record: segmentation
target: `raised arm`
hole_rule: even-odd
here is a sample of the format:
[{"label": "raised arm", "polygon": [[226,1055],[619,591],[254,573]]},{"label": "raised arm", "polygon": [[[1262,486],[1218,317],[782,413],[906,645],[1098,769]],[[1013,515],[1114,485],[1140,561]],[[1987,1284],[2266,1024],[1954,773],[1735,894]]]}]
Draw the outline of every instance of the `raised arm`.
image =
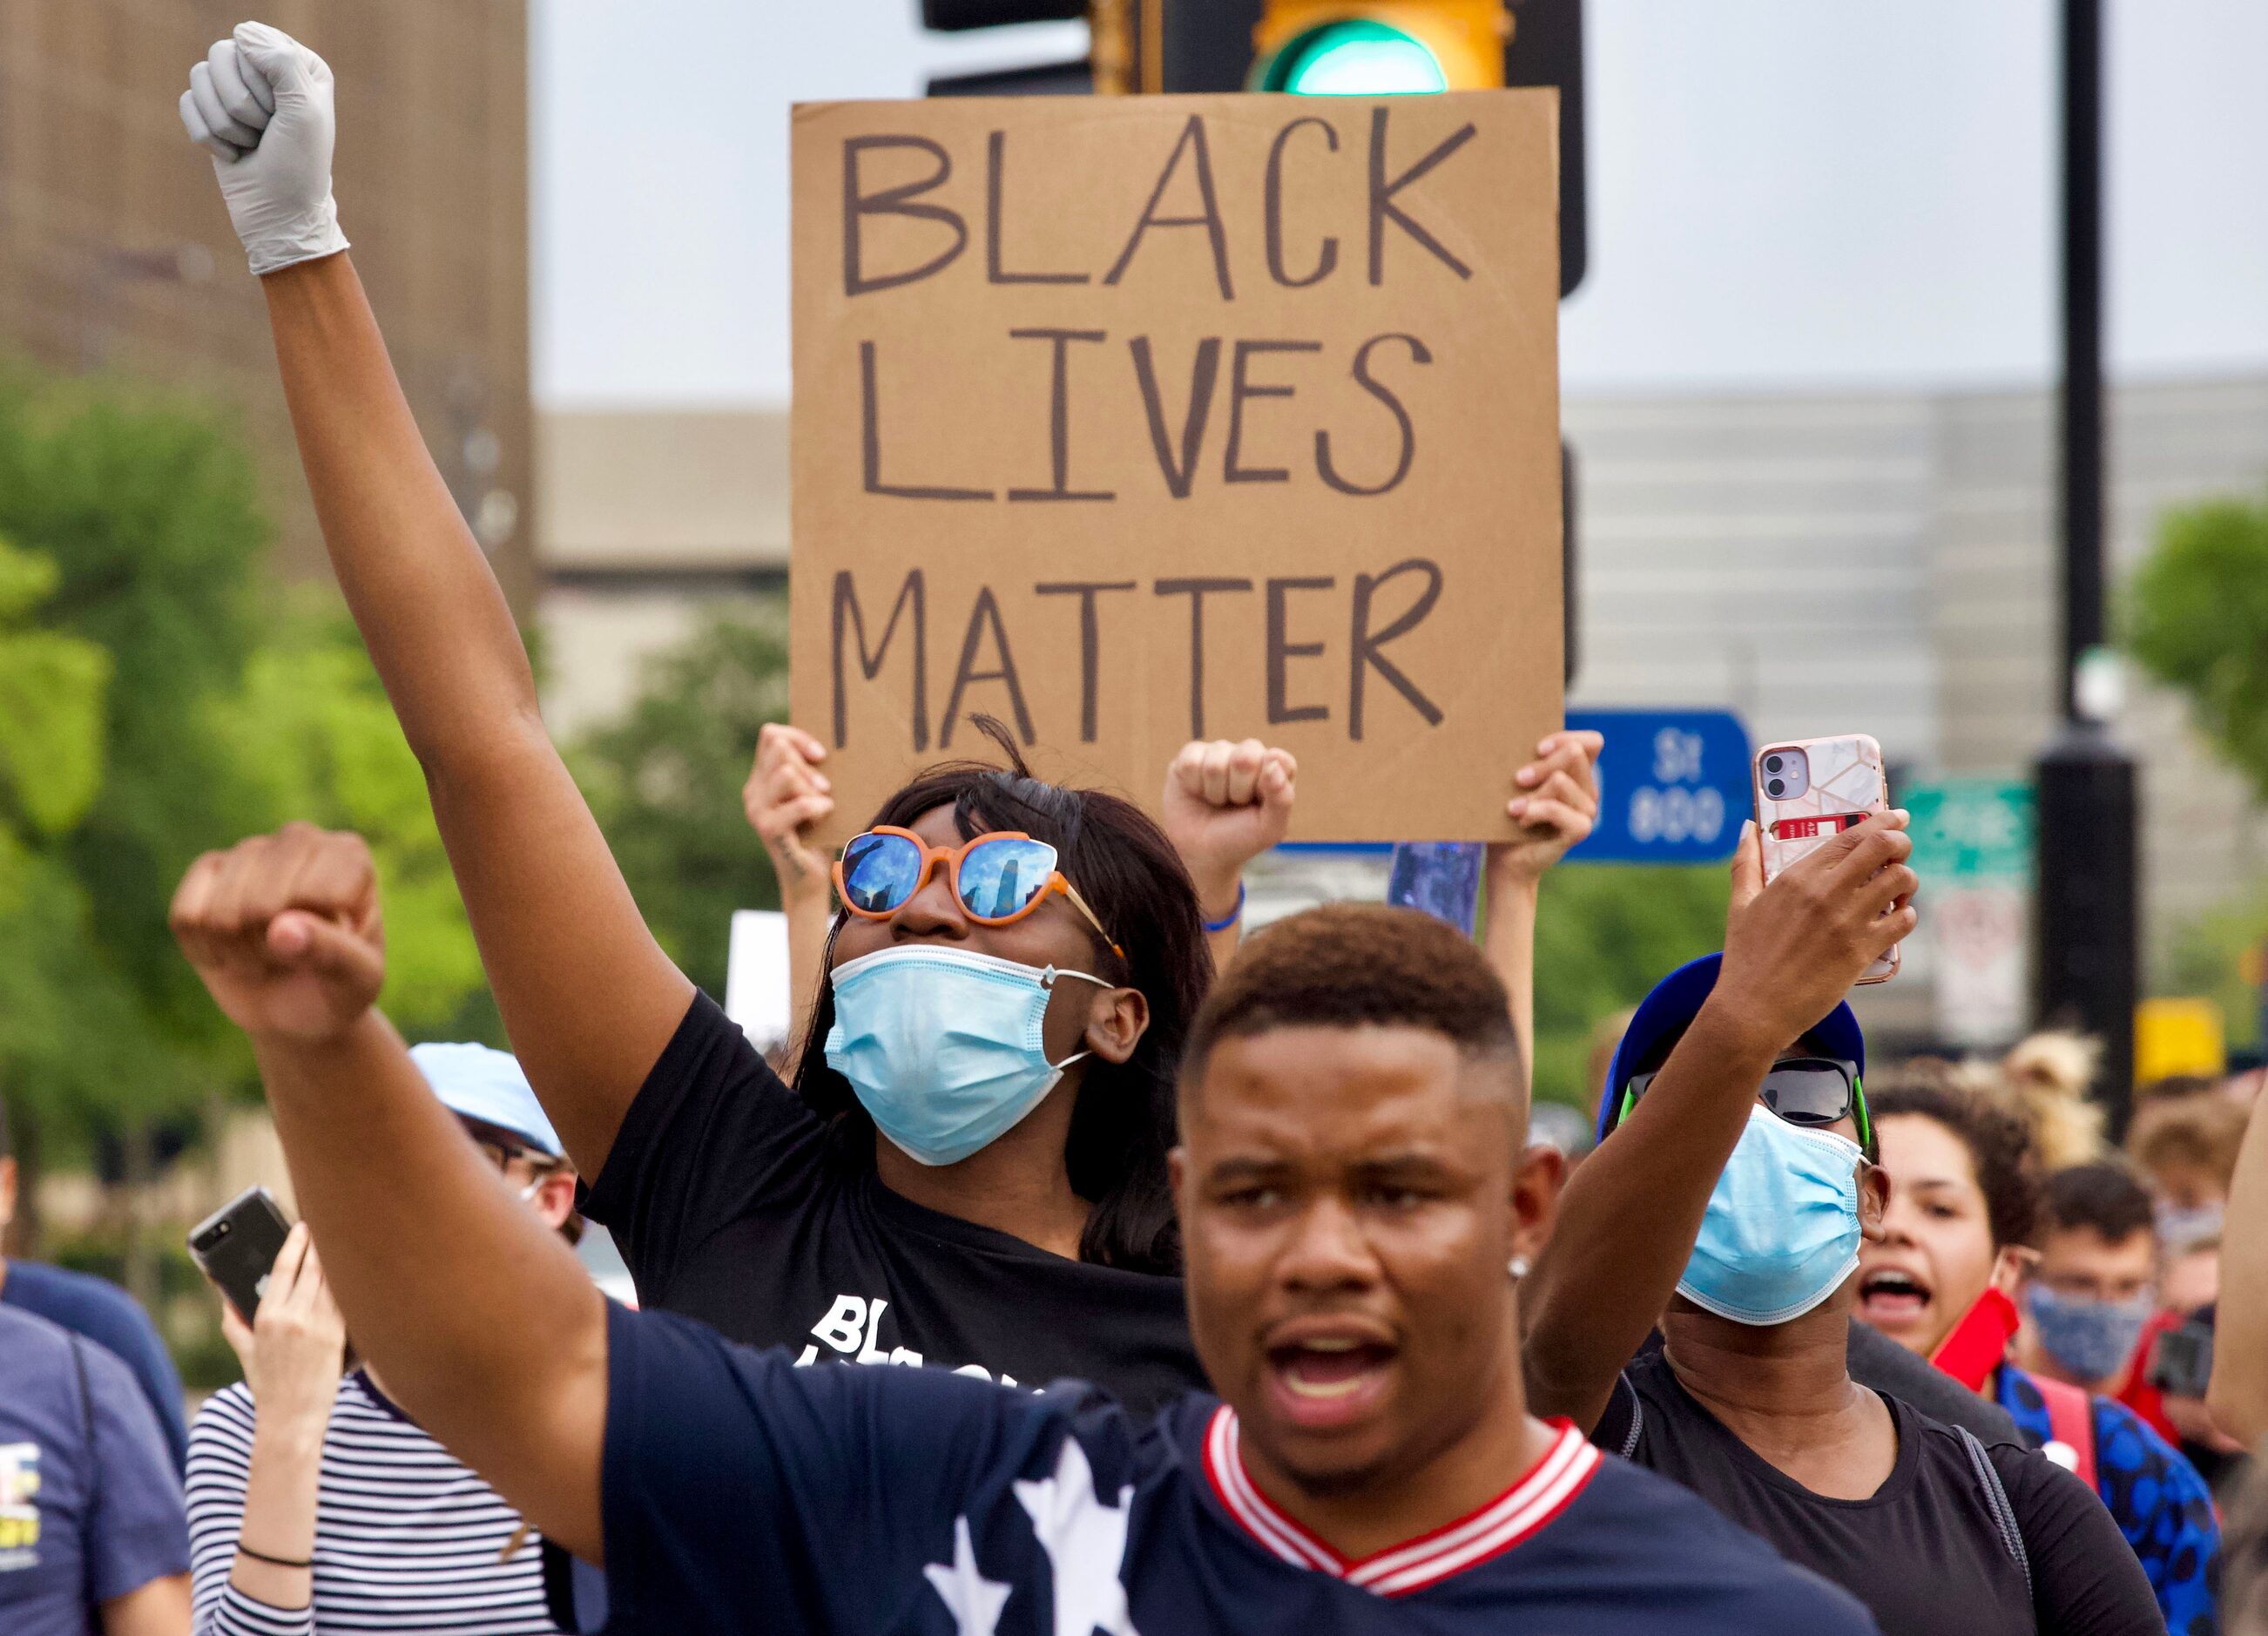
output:
[{"label": "raised arm", "polygon": [[809,836],[836,809],[830,782],[818,766],[828,755],[825,747],[815,736],[784,724],[770,723],[762,727],[751,771],[743,791],[744,809],[773,866],[787,924],[792,1024],[784,1060],[799,1061],[821,981],[832,916],[831,862],[824,850],[813,844]]},{"label": "raised arm", "polygon": [[178,890],[170,916],[176,938],[222,1010],[250,1035],[294,1182],[350,1333],[409,1412],[547,1536],[593,1563],[601,1551],[600,1478],[608,1399],[604,1302],[565,1243],[518,1203],[429,1088],[398,1035],[373,1006],[385,973],[377,888],[369,852],[359,838],[297,825],[198,859]]},{"label": "raised arm", "polygon": [[1562,1196],[1553,1235],[1521,1292],[1528,1330],[1522,1354],[1532,1412],[1568,1416],[1587,1433],[1606,1408],[1616,1379],[1660,1315],[1689,1259],[1717,1177],[1735,1146],[1776,1055],[1830,1013],[1876,957],[1914,927],[1904,814],[1845,830],[1763,888],[1760,845],[1750,825],[1734,859],[1734,903],[1720,972],[1713,992],[1630,1118],[1578,1168]]},{"label": "raised arm", "polygon": [[1517,1037],[1532,1076],[1534,1065],[1534,947],[1541,879],[1567,851],[1587,837],[1598,814],[1595,763],[1603,746],[1603,735],[1589,730],[1550,734],[1537,745],[1537,759],[1519,770],[1513,779],[1519,790],[1506,809],[1523,831],[1516,841],[1491,844],[1487,852],[1485,919],[1481,940],[1484,952],[1508,991]]},{"label": "raised arm", "polygon": [[583,1175],[599,1175],[625,1111],[691,1000],[691,987],[652,940],[591,814],[543,727],[528,660],[501,591],[421,438],[335,221],[328,180],[333,127],[331,72],[314,54],[271,28],[248,23],[215,49],[181,111],[209,149],[233,220],[263,284],[285,393],[314,505],[338,579],[428,783],[431,798],[503,1017],[528,1075]]},{"label": "raised arm", "polygon": [[1238,950],[1243,932],[1244,866],[1285,838],[1296,796],[1297,760],[1290,752],[1252,740],[1188,742],[1167,768],[1161,805],[1161,825],[1192,879],[1216,970],[1225,969]]},{"label": "raised arm", "polygon": [[2214,1319],[2214,1346],[2207,1405],[2220,1428],[2250,1448],[2268,1433],[2268,1093],[2256,1097],[2228,1199],[2221,1242],[2220,1292]]}]

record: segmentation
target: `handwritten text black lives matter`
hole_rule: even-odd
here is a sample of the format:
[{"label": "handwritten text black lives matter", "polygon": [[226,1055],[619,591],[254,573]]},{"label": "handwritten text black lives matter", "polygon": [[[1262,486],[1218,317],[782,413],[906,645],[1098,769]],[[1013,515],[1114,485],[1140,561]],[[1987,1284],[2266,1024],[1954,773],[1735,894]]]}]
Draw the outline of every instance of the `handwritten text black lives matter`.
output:
[{"label": "handwritten text black lives matter", "polygon": [[[866,133],[840,142],[841,290],[849,301],[934,280],[981,279],[987,285],[1120,285],[1161,234],[1198,235],[1222,314],[1236,310],[1235,264],[1257,266],[1283,291],[1414,276],[1416,269],[1462,281],[1475,274],[1403,196],[1411,186],[1455,159],[1476,134],[1472,122],[1402,152],[1392,105],[1368,109],[1366,143],[1344,142],[1332,122],[1307,114],[1284,118],[1266,146],[1256,221],[1231,219],[1205,115],[1190,114],[1161,161],[1139,215],[1112,231],[1088,266],[1019,265],[1007,245],[1020,202],[1009,196],[1017,158],[1006,130],[986,131],[981,157],[926,135]],[[1425,336],[1392,328],[1351,339],[1336,359],[1312,336],[1229,334],[1226,324],[1167,358],[1152,335],[1057,326],[1007,327],[1002,345],[1036,349],[1046,362],[1045,450],[1002,447],[999,471],[910,471],[889,438],[903,378],[877,338],[858,340],[862,492],[919,505],[1100,506],[1119,500],[1116,490],[1081,485],[1074,382],[1137,395],[1160,493],[1183,503],[1210,486],[1314,483],[1357,503],[1394,493],[1418,467],[1423,431],[1397,382],[1435,362]],[[1336,720],[1357,741],[1377,723],[1381,687],[1428,726],[1441,721],[1441,708],[1389,650],[1427,621],[1447,588],[1441,564],[1419,552],[1350,574],[1211,575],[1039,580],[1017,616],[1052,605],[1078,627],[1080,741],[1096,741],[1112,609],[1145,595],[1186,602],[1188,727],[1206,736],[1208,623],[1216,644],[1257,640],[1265,655],[1265,726]],[[838,748],[849,742],[858,683],[902,675],[912,749],[947,748],[973,688],[1005,708],[1026,743],[1036,737],[1015,637],[998,586],[978,585],[967,611],[932,608],[932,576],[917,565],[880,585],[849,565],[835,571],[829,593],[830,731]],[[1303,461],[1269,452],[1256,453],[1256,402],[1325,395],[1327,380],[1339,383]],[[882,265],[869,240],[874,224],[921,222],[936,247],[912,265]],[[1302,177],[1321,181],[1346,219],[1344,228],[1290,241]],[[961,637],[942,710],[931,711],[929,645],[932,615]],[[983,166],[982,223],[936,196],[971,159]],[[1326,665],[1332,627],[1345,634],[1340,666]],[[1009,475],[1027,464],[1049,481],[1018,486]]]}]

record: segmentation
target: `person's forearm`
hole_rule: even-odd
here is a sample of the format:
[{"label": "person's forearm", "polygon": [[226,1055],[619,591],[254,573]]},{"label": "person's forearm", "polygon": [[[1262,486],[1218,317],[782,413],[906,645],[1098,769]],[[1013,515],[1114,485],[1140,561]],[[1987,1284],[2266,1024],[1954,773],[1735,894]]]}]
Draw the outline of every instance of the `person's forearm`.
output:
[{"label": "person's forearm", "polygon": [[581,1174],[599,1176],[629,1105],[690,1003],[691,986],[653,941],[595,822],[541,722],[528,660],[502,593],[423,443],[348,255],[341,254],[291,267],[263,279],[288,402],[322,532],[346,599],[427,780],[437,820],[503,1017],[530,1080]]},{"label": "person's forearm", "polygon": [[2227,1204],[2222,1235],[2213,1367],[2206,1404],[2219,1426],[2250,1448],[2268,1433],[2268,1094],[2255,1102]]},{"label": "person's forearm", "polygon": [[466,777],[515,733],[541,734],[533,674],[509,606],[424,444],[348,254],[295,265],[263,278],[278,363],[306,477],[333,566],[409,742],[431,777]]},{"label": "person's forearm", "polygon": [[311,1563],[315,1538],[321,1462],[328,1418],[267,1412],[254,1401],[255,1424],[237,1536],[238,1551],[229,1573],[230,1583],[247,1595],[273,1609],[295,1610],[311,1606],[313,1589],[311,1567],[287,1567],[267,1558]]},{"label": "person's forearm", "polygon": [[607,1396],[604,1301],[565,1243],[515,1200],[428,1087],[392,1025],[372,1010],[338,1040],[317,1047],[274,1036],[255,1036],[254,1046],[292,1176],[350,1334],[416,1420],[485,1478],[543,1533],[593,1562],[600,1551],[599,1478]]},{"label": "person's forearm", "polygon": [[1506,990],[1516,1035],[1526,1067],[1531,1098],[1535,1069],[1534,949],[1539,893],[1536,881],[1491,877],[1488,885],[1485,923],[1482,940],[1484,953]]},{"label": "person's forearm", "polygon": [[1628,1120],[1577,1168],[1562,1195],[1553,1236],[1521,1292],[1528,1328],[1523,1353],[1530,1408],[1538,1415],[1567,1415],[1587,1433],[1604,1408],[1615,1379],[1659,1318],[1688,1262],[1717,1178],[1744,1130],[1761,1084],[1785,1041],[1768,1038],[1749,1022],[1713,1004],[1705,1006]]},{"label": "person's forearm", "polygon": [[1216,974],[1226,971],[1240,948],[1244,927],[1243,881],[1241,868],[1226,875],[1193,879],[1201,919],[1208,928],[1226,920],[1224,929],[1204,932]]}]

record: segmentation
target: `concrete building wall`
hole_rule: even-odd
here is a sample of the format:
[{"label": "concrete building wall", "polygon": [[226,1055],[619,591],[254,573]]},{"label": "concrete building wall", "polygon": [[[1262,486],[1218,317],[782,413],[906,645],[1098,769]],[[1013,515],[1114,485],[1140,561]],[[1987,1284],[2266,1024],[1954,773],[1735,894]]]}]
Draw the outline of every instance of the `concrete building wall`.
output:
[{"label": "concrete building wall", "polygon": [[[321,553],[284,411],[258,284],[248,274],[203,153],[188,144],[174,107],[190,67],[244,12],[216,0],[0,0],[0,347],[63,372],[101,370],[169,384],[225,406],[240,420],[254,447],[286,571],[320,572]],[[320,51],[338,73],[341,132],[335,176],[342,221],[419,422],[461,506],[475,521],[515,601],[525,607],[533,593],[531,541],[534,533],[528,320],[526,19],[525,0],[274,0],[261,15]]]},{"label": "concrete building wall", "polygon": [[[1865,729],[1880,737],[1893,764],[1918,772],[2024,774],[2060,713],[2053,394],[2034,391],[1572,401],[1565,416],[1577,456],[1583,659],[1574,697],[1585,704],[1729,704],[1760,738]],[[2177,925],[2268,872],[2268,817],[2188,725],[2180,701],[2132,674],[2116,732],[2144,763],[2145,914],[2154,947]],[[2113,572],[2121,581],[2146,551],[2166,508],[2217,493],[2260,493],[2268,481],[2268,378],[2125,383],[2110,395],[2110,534]]]}]

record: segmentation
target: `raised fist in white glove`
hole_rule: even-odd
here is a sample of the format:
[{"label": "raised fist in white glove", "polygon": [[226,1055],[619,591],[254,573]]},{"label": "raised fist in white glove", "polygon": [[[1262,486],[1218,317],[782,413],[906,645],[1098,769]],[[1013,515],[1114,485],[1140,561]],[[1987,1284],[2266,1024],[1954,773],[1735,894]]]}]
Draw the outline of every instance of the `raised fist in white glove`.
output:
[{"label": "raised fist in white glove", "polygon": [[330,176],[335,131],[333,72],[319,55],[276,28],[247,21],[195,66],[178,107],[189,136],[210,151],[226,206],[256,276],[345,250],[349,244],[338,227]]}]

